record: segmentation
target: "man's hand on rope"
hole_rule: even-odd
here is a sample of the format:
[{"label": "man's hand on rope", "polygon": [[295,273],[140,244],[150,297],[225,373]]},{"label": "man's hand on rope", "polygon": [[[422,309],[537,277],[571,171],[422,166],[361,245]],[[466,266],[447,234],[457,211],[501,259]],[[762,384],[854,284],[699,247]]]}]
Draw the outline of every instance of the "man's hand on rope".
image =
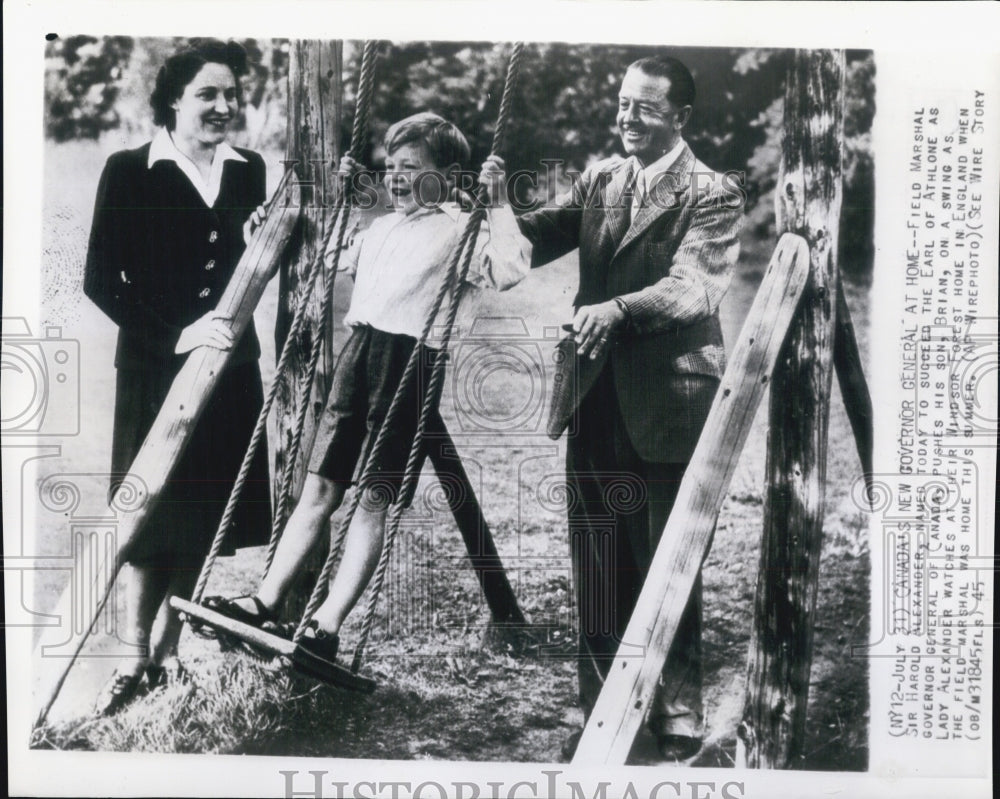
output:
[{"label": "man's hand on rope", "polygon": [[591,360],[595,360],[604,354],[615,334],[626,323],[626,314],[614,300],[603,303],[580,307],[575,314],[571,327],[574,333],[578,348],[577,352],[579,357],[589,356]]},{"label": "man's hand on rope", "polygon": [[211,311],[188,326],[184,328],[175,347],[175,353],[182,354],[190,351],[200,346],[207,346],[222,350],[230,350],[234,343],[234,337],[229,324],[231,320],[222,313],[215,311]]},{"label": "man's hand on rope", "polygon": [[487,204],[492,207],[506,200],[505,184],[506,180],[504,159],[496,155],[490,155],[483,164],[479,177],[480,184],[484,187],[487,197]]}]

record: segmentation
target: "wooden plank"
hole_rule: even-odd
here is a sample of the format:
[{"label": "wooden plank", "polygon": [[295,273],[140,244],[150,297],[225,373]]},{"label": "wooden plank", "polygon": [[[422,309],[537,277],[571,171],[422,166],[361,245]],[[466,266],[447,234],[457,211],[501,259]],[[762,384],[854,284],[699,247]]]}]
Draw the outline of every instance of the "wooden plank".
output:
[{"label": "wooden plank", "polygon": [[693,456],[691,460],[623,639],[631,652],[641,646],[644,657],[618,653],[585,728],[573,760],[574,765],[623,764],[652,699],[663,664],[707,550],[723,500],[807,278],[809,255],[805,243],[799,236],[785,235],[779,241],[736,345]]},{"label": "wooden plank", "polygon": [[177,596],[171,596],[169,602],[171,606],[182,613],[233,635],[261,650],[276,656],[290,657],[294,651],[296,646],[290,639],[269,633],[261,629],[220,614],[203,605],[195,603]]},{"label": "wooden plank", "polygon": [[[292,660],[298,646],[291,640],[230,618],[203,606],[172,595],[170,605],[182,613],[204,622],[249,644],[259,651],[269,653],[274,656]],[[331,673],[330,683],[350,690],[365,693],[372,693],[377,686],[374,680],[353,673],[348,669],[338,665]]]},{"label": "wooden plank", "polygon": [[[110,595],[117,574],[141,532],[208,401],[232,352],[202,346],[191,352],[174,381],[160,411],[130,469],[130,476],[116,492],[109,505],[109,515],[117,517],[116,507],[136,508],[120,517],[117,529],[117,551],[110,556],[100,547],[83,547],[74,574],[51,613],[60,619],[60,626],[45,628],[34,653],[41,670],[38,723],[43,721]],[[299,199],[295,191],[274,201],[266,220],[246,249],[216,309],[231,318],[235,339],[241,337],[291,235],[299,215]],[[81,600],[94,607],[91,623],[67,630],[65,626],[74,616],[74,603]],[[87,581],[82,586],[76,585],[79,580]]]},{"label": "wooden plank", "polygon": [[841,144],[843,140],[844,55],[842,51],[795,51],[787,72],[781,166],[776,194],[778,229],[802,235],[810,249],[810,282],[774,374],[770,405],[763,532],[743,716],[738,732],[737,765],[752,768],[787,768],[801,751],[804,734],[824,510],[829,401],[832,384],[837,282],[837,244],[841,201]]}]

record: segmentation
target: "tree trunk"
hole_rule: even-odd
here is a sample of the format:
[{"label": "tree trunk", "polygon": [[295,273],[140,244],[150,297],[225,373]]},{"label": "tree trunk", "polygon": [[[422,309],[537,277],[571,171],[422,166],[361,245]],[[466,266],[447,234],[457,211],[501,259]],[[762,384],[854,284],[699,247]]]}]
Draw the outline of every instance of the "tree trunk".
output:
[{"label": "tree trunk", "polygon": [[764,525],[748,670],[746,697],[737,750],[738,765],[754,768],[786,768],[800,754],[803,743],[824,508],[829,400],[832,380],[838,271],[836,246],[841,202],[841,147],[843,139],[843,51],[795,51],[787,74],[781,166],[776,193],[777,231],[797,233],[809,243],[810,274],[806,292],[782,350],[771,386]]}]

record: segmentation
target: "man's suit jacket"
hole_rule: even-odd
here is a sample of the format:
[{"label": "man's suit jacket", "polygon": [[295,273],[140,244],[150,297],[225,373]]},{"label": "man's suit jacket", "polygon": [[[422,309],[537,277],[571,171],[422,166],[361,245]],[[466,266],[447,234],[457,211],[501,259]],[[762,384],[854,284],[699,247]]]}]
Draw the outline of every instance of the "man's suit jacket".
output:
[{"label": "man's suit jacket", "polygon": [[567,196],[554,205],[520,216],[521,230],[534,245],[532,266],[541,266],[579,247],[580,280],[574,308],[623,297],[632,313],[632,325],[618,336],[608,353],[619,405],[631,442],[642,459],[657,462],[689,461],[726,364],[718,311],[739,253],[738,235],[742,220],[742,193],[723,176],[707,168],[686,146],[674,164],[653,186],[631,223],[631,190],[634,183],[634,159],[611,158],[587,169]]}]

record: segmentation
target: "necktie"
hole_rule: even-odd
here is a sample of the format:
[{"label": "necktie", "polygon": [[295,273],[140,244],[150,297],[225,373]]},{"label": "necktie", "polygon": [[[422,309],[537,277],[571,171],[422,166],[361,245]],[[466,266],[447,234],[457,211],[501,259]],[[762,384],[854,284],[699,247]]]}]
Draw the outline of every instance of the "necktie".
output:
[{"label": "necktie", "polygon": [[646,185],[645,170],[637,162],[634,183],[634,188],[631,205],[631,214],[630,219],[634,220],[645,203],[647,189]]}]

